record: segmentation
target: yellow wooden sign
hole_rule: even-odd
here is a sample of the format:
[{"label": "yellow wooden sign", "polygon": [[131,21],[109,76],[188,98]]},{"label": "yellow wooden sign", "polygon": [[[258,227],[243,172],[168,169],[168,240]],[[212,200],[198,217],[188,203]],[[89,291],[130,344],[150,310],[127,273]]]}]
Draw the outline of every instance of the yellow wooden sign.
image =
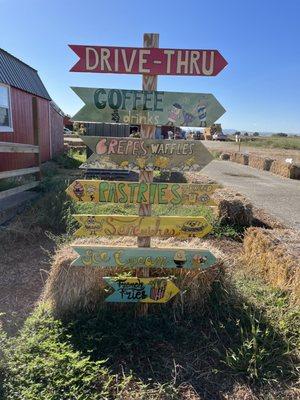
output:
[{"label": "yellow wooden sign", "polygon": [[74,234],[79,237],[94,236],[122,236],[161,237],[178,237],[182,238],[197,237],[202,237],[211,232],[212,227],[204,217],[183,217],[181,216],[141,217],[133,215],[74,215],[74,217],[82,226]]},{"label": "yellow wooden sign", "polygon": [[118,302],[163,303],[167,302],[179,292],[178,288],[171,280],[164,278],[150,278],[128,277],[123,278],[121,277],[104,277],[103,279],[116,291],[104,300],[107,302]]},{"label": "yellow wooden sign", "polygon": [[87,180],[76,180],[66,190],[67,194],[76,201],[100,203],[137,204],[157,204],[188,205],[199,205],[216,206],[215,202],[209,197],[219,187],[217,184],[169,183],[154,183],[138,182]]}]

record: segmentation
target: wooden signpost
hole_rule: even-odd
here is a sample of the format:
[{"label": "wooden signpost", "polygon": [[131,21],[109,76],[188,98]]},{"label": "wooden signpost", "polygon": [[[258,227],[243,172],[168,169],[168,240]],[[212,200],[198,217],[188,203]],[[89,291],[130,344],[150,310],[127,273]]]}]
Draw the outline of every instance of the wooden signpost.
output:
[{"label": "wooden signpost", "polygon": [[75,236],[81,237],[94,236],[122,236],[155,237],[177,237],[181,238],[202,237],[211,232],[212,227],[204,217],[160,216],[161,217],[147,216],[125,215],[72,215],[82,226],[75,232]]},{"label": "wooden signpost", "polygon": [[116,166],[120,169],[139,170],[146,170],[151,171],[155,170],[166,171],[198,171],[205,167],[213,158],[211,154],[201,142],[196,140],[165,140],[145,139],[102,137],[85,136],[81,138],[87,146],[92,149],[95,153],[91,155],[87,161],[80,166],[80,168],[103,168],[107,165]]},{"label": "wooden signpost", "polygon": [[169,278],[148,277],[159,268],[174,270],[178,268],[204,270],[214,265],[216,260],[213,254],[203,249],[150,248],[151,237],[176,237],[181,238],[202,237],[211,232],[212,227],[204,217],[160,216],[151,216],[151,204],[164,205],[215,205],[210,196],[218,187],[214,184],[153,183],[153,171],[199,171],[212,160],[212,156],[200,141],[180,140],[155,140],[156,125],[189,126],[205,127],[214,123],[225,111],[212,94],[157,92],[157,75],[180,75],[215,76],[228,64],[217,50],[193,50],[159,49],[159,34],[144,34],[144,48],[114,47],[71,45],[71,49],[79,56],[79,60],[70,71],[79,72],[143,74],[142,90],[91,88],[72,88],[86,104],[72,119],[79,121],[140,124],[141,139],[84,136],[83,141],[95,152],[80,168],[112,168],[135,170],[140,172],[139,182],[116,182],[93,180],[75,180],[66,191],[76,201],[100,203],[138,204],[138,215],[73,215],[81,225],[75,234],[79,236],[136,236],[138,247],[105,247],[97,245],[73,246],[79,256],[72,262],[73,267],[86,266],[101,268],[134,269],[137,277],[107,277],[103,278],[114,291],[105,301],[112,302],[140,302],[140,313],[145,315],[149,303],[163,303],[168,301],[180,291]]},{"label": "wooden signpost", "polygon": [[82,99],[85,104],[81,110],[72,118],[77,121],[103,122],[110,123],[136,124],[205,127],[211,125],[224,114],[225,110],[212,94],[194,93],[183,93],[148,90],[109,89],[103,88],[92,88],[72,87],[73,91]]},{"label": "wooden signpost", "polygon": [[72,247],[80,256],[72,262],[72,266],[88,266],[102,268],[116,268],[133,269],[146,267],[150,269],[156,268],[177,269],[199,269],[204,270],[216,263],[216,259],[210,251],[203,249],[166,248],[148,248],[112,247],[82,245]]},{"label": "wooden signpost", "polygon": [[[150,74],[145,71],[142,78],[142,90],[148,91],[152,91],[157,90],[157,84],[158,76]],[[150,53],[154,49],[159,47],[159,34],[144,34],[143,43],[144,47],[152,50],[148,50]],[[141,139],[154,139],[156,127],[153,125],[141,124]],[[139,180],[142,184],[143,182],[150,183],[153,181],[153,172],[141,169],[139,175]],[[139,216],[151,216],[151,204],[140,204],[138,207],[138,212]],[[151,245],[151,237],[143,236],[138,236],[137,243],[138,247],[145,247],[149,248]],[[149,271],[146,266],[137,271],[138,276],[149,277]],[[141,315],[147,314],[148,309],[148,305],[144,303],[139,310]]]},{"label": "wooden signpost", "polygon": [[130,277],[126,278],[118,277],[104,277],[103,279],[116,291],[105,299],[106,302],[129,302],[152,303],[163,303],[167,302],[179,292],[179,290],[173,283],[173,282],[165,278],[146,278]]},{"label": "wooden signpost", "polygon": [[155,76],[160,75],[183,75],[206,76],[215,76],[227,65],[227,61],[223,57],[217,50],[206,50],[166,49],[158,48],[158,42],[155,48],[150,48],[144,44],[144,48],[100,46],[68,45],[80,58],[78,62],[72,67],[71,72],[78,72],[111,73],[134,74],[147,74]]},{"label": "wooden signpost", "polygon": [[68,187],[66,191],[69,196],[76,201],[86,202],[101,203],[133,204],[188,205],[198,205],[215,206],[216,204],[210,197],[219,186],[216,184],[200,184],[178,183],[156,183],[116,181],[86,180],[76,180]]}]

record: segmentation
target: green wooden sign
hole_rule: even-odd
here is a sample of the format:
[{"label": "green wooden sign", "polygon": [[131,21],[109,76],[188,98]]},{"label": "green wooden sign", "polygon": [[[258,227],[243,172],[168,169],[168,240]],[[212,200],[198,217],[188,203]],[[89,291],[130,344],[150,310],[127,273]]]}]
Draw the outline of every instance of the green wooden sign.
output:
[{"label": "green wooden sign", "polygon": [[212,94],[153,91],[120,89],[71,87],[75,93],[82,99],[85,104],[83,108],[71,118],[75,121],[104,122],[109,123],[135,124],[184,126],[205,127],[210,126],[225,113],[225,110]]},{"label": "green wooden sign", "polygon": [[219,186],[216,184],[203,184],[155,183],[137,182],[115,181],[87,180],[76,180],[66,190],[67,194],[76,201],[100,203],[135,204],[146,204],[197,205],[215,206],[216,205],[210,196]]},{"label": "green wooden sign", "polygon": [[144,139],[84,136],[81,139],[94,152],[87,161],[80,166],[80,168],[107,168],[116,167],[120,169],[138,170],[184,171],[198,171],[205,167],[213,158],[211,154],[201,142],[196,140],[164,140]]},{"label": "green wooden sign", "polygon": [[175,268],[191,269],[195,269],[199,268],[203,270],[208,268],[216,263],[216,259],[210,251],[203,249],[164,248],[141,248],[119,247],[106,247],[99,245],[83,245],[72,247],[78,253],[79,257],[72,262],[72,266],[87,266],[103,268],[142,268],[146,267],[151,268],[164,268],[171,269]]},{"label": "green wooden sign", "polygon": [[130,277],[126,278],[118,277],[104,277],[103,279],[116,291],[104,300],[107,302],[124,302],[157,303],[166,303],[179,292],[179,288],[175,286],[173,282],[165,278],[146,278]]}]

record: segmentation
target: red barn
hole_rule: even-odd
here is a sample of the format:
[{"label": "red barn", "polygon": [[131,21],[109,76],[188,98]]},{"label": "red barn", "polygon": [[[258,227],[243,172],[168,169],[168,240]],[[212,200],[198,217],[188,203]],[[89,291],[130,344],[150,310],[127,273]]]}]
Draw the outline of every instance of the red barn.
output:
[{"label": "red barn", "polygon": [[[63,119],[64,115],[51,99],[36,70],[0,48],[0,142],[8,142],[30,144],[34,144],[34,132],[33,119],[32,98],[36,97],[37,101],[39,132],[39,141],[41,157],[42,162],[49,160],[63,152]],[[17,169],[30,167],[35,165],[34,155],[21,153],[5,154],[0,154],[0,171],[16,170]]]}]

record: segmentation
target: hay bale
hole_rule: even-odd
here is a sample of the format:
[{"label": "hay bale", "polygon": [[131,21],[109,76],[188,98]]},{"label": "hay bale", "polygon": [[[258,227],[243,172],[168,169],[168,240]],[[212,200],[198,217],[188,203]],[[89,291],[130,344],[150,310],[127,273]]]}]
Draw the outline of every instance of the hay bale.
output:
[{"label": "hay bale", "polygon": [[220,188],[223,186],[221,185],[211,178],[201,174],[198,172],[185,172],[184,175],[186,179],[186,182],[190,183],[205,184],[212,184],[216,185]]},{"label": "hay bale", "polygon": [[296,163],[298,164],[293,164],[292,167],[291,179],[293,179],[300,180],[300,163]]},{"label": "hay bale", "polygon": [[271,172],[278,175],[292,179],[300,179],[300,164],[294,163],[289,163],[282,160],[274,160],[270,168],[270,172]]},{"label": "hay bale", "polygon": [[217,216],[221,221],[223,223],[242,226],[246,227],[251,226],[253,219],[253,208],[251,202],[245,197],[238,193],[233,193],[226,189],[222,189],[217,191],[212,195],[212,199],[217,203]]},{"label": "hay bale", "polygon": [[[75,253],[68,244],[59,250],[55,256],[53,262],[47,282],[41,300],[50,304],[55,315],[61,316],[67,313],[74,313],[79,311],[90,312],[96,309],[107,307],[115,307],[121,310],[129,304],[122,304],[112,305],[103,301],[108,295],[107,290],[107,286],[102,279],[105,276],[114,276],[122,271],[119,269],[104,269],[89,267],[71,267],[70,264],[76,257]],[[173,275],[174,282],[182,291],[170,301],[167,306],[174,308],[174,311],[190,311],[203,305],[211,290],[212,284],[215,280],[222,277],[223,265],[220,260],[216,265],[206,271],[194,270],[175,270],[159,269],[151,270],[150,276],[155,276],[160,277]],[[136,240],[133,238],[127,238],[111,239],[102,238],[97,240],[89,239],[78,239],[72,244],[96,244],[106,246],[136,246]],[[165,247],[184,248],[195,248],[204,247],[200,239],[192,239],[190,242],[171,239],[161,240],[153,239],[153,246]],[[215,256],[221,255],[219,251],[215,249],[211,249]],[[153,305],[153,310],[159,310],[158,305]]]},{"label": "hay bale", "polygon": [[295,230],[287,229],[281,229],[269,230],[261,228],[249,228],[246,233],[244,240],[244,251],[242,256],[245,267],[250,273],[261,277],[272,286],[291,293],[293,301],[300,304],[300,271],[299,267],[300,253],[300,232]]},{"label": "hay bale", "polygon": [[221,153],[220,158],[222,160],[230,160],[230,153]]},{"label": "hay bale", "polygon": [[273,161],[274,161],[273,159],[269,158],[267,158],[255,155],[256,154],[250,154],[249,157],[249,166],[262,170],[269,171]]},{"label": "hay bale", "polygon": [[249,155],[247,154],[236,152],[234,152],[230,154],[230,161],[236,162],[244,165],[248,165],[249,161]]}]

